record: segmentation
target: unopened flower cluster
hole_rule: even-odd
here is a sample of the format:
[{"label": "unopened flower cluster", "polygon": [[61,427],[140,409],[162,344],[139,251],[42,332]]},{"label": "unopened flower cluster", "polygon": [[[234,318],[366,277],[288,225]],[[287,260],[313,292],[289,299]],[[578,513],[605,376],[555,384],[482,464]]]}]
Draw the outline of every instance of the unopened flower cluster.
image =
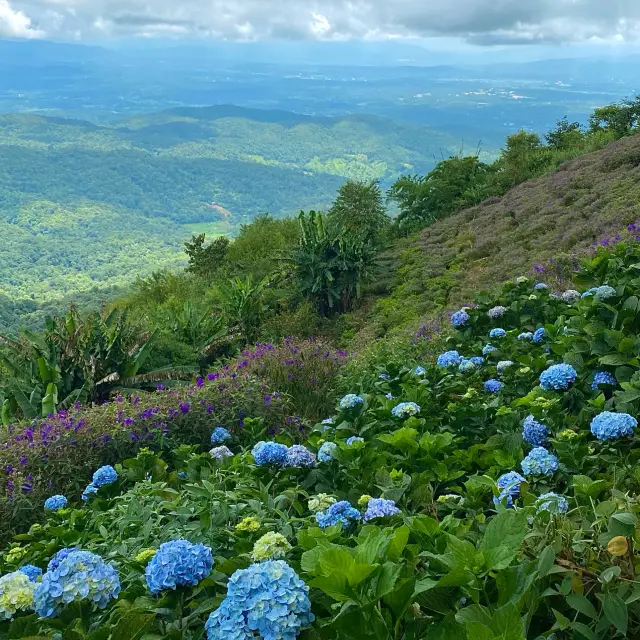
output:
[{"label": "unopened flower cluster", "polygon": [[273,560],[284,558],[289,551],[293,548],[288,541],[282,534],[274,532],[268,532],[258,539],[254,545],[251,556],[254,561]]}]

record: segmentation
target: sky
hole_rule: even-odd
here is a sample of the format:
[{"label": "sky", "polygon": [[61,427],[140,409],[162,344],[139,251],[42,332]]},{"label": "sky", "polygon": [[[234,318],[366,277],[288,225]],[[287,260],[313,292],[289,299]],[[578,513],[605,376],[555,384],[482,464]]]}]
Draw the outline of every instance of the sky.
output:
[{"label": "sky", "polygon": [[92,42],[125,37],[191,38],[196,37],[237,41],[278,39],[293,40],[328,40],[414,38],[480,47],[521,45],[558,46],[571,44],[624,46],[640,44],[640,0],[0,0],[0,37],[39,38]]}]

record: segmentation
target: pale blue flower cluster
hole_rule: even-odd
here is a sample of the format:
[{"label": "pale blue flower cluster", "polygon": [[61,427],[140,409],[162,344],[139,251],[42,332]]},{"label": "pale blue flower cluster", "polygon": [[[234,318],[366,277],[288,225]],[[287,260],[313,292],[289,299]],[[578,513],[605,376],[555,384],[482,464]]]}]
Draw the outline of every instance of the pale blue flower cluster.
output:
[{"label": "pale blue flower cluster", "polygon": [[185,540],[174,540],[160,545],[158,551],[147,565],[145,571],[145,579],[150,592],[155,594],[168,589],[174,590],[180,586],[190,587],[196,585],[210,575],[213,565],[213,558],[211,549],[203,544],[193,544]]},{"label": "pale blue flower cluster", "polygon": [[503,361],[499,361],[496,366],[498,373],[498,374],[502,375],[508,369],[514,366],[514,362],[509,360],[505,360]]},{"label": "pale blue flower cluster", "polygon": [[218,445],[222,444],[227,441],[232,439],[231,433],[225,428],[221,426],[217,426],[213,431],[210,438],[211,444]]},{"label": "pale blue flower cluster", "polygon": [[559,463],[557,457],[549,452],[543,447],[534,447],[521,463],[522,472],[527,476],[531,475],[536,476],[544,475],[549,476],[559,469]]},{"label": "pale blue flower cluster", "polygon": [[534,288],[536,290],[544,290],[548,289],[548,285],[545,283],[539,282],[541,283],[537,283]]},{"label": "pale blue flower cluster", "polygon": [[495,306],[488,311],[487,314],[491,319],[497,319],[502,317],[506,311],[506,308],[503,306]]},{"label": "pale blue flower cluster", "polygon": [[117,481],[118,475],[115,469],[110,465],[105,465],[96,470],[93,475],[92,482],[93,485],[98,488],[111,484]]},{"label": "pale blue flower cluster", "polygon": [[220,462],[227,458],[234,456],[233,452],[225,445],[221,445],[213,448],[209,452],[210,456],[217,461]]},{"label": "pale blue flower cluster", "polygon": [[83,502],[88,502],[92,497],[96,495],[98,491],[98,487],[97,487],[91,482],[84,490],[81,497]]},{"label": "pale blue flower cluster", "polygon": [[417,403],[413,402],[402,402],[394,407],[391,412],[394,417],[402,419],[417,415],[420,412],[421,408]]},{"label": "pale blue flower cluster", "polygon": [[476,364],[470,359],[463,359],[460,363],[457,370],[461,373],[470,373],[476,370]]},{"label": "pale blue flower cluster", "polygon": [[46,510],[55,512],[66,507],[67,503],[67,498],[62,495],[55,495],[46,499],[44,505],[44,509]]},{"label": "pale blue flower cluster", "polygon": [[317,512],[315,515],[316,520],[320,528],[324,529],[330,526],[336,525],[340,523],[343,527],[347,527],[353,523],[360,521],[361,517],[360,512],[347,501],[340,501],[333,504],[324,511]]},{"label": "pale blue flower cluster", "polygon": [[457,365],[461,362],[462,358],[459,353],[455,350],[450,350],[439,355],[437,359],[437,365],[444,368],[452,366]]},{"label": "pale blue flower cluster", "polygon": [[463,326],[467,323],[470,318],[469,314],[465,310],[461,310],[454,313],[451,318],[451,323],[454,327],[459,328]]},{"label": "pale blue flower cluster", "polygon": [[501,381],[494,379],[489,379],[484,383],[483,387],[485,391],[489,393],[496,394],[500,392],[503,387],[503,383]]},{"label": "pale blue flower cluster", "polygon": [[390,377],[388,373],[384,372],[382,373],[380,373],[378,377],[379,379],[387,381],[390,380]]},{"label": "pale blue flower cluster", "polygon": [[470,358],[469,357],[469,361],[475,365],[477,367],[481,367],[484,363],[484,358],[480,356],[474,356]]},{"label": "pale blue flower cluster", "polygon": [[573,366],[566,364],[558,364],[551,366],[541,373],[539,380],[541,386],[545,391],[558,390],[566,390],[577,379],[577,373]]},{"label": "pale blue flower cluster", "polygon": [[350,436],[346,441],[347,446],[350,446],[356,443],[364,443],[364,439],[362,437],[354,436]]},{"label": "pale blue flower cluster", "polygon": [[568,304],[571,304],[582,297],[579,292],[575,290],[570,289],[564,292],[563,292],[561,296],[562,300]]},{"label": "pale blue flower cluster", "polygon": [[363,398],[355,394],[346,394],[340,401],[338,406],[342,409],[351,409],[363,404],[364,402]]},{"label": "pale blue flower cluster", "polygon": [[500,328],[495,328],[490,330],[489,335],[490,338],[502,338],[506,336],[506,332],[504,329]]},{"label": "pale blue flower cluster", "polygon": [[395,399],[395,398],[391,392],[388,392],[385,396],[386,399],[391,400]]},{"label": "pale blue flower cluster", "polygon": [[288,448],[286,463],[285,466],[299,468],[313,468],[316,464],[316,456],[303,445],[294,445]]},{"label": "pale blue flower cluster", "polygon": [[569,506],[567,499],[563,496],[553,492],[549,492],[539,496],[538,500],[537,513],[543,511],[547,511],[554,514],[562,514],[567,513]]},{"label": "pale blue flower cluster", "polygon": [[47,567],[47,571],[51,572],[58,568],[64,559],[65,559],[72,553],[76,551],[80,551],[78,547],[67,547],[69,548],[64,548],[58,551],[49,562]]},{"label": "pale blue flower cluster", "polygon": [[322,420],[321,424],[325,426],[325,427],[332,426],[334,423],[334,421],[332,417],[329,417]]},{"label": "pale blue flower cluster", "polygon": [[375,518],[386,517],[391,517],[400,513],[400,511],[393,500],[378,498],[371,498],[368,502],[366,511],[363,517],[363,522],[367,522]]},{"label": "pale blue flower cluster", "polygon": [[333,452],[338,446],[333,442],[324,442],[318,451],[317,457],[318,461],[324,463],[333,461]]},{"label": "pale blue flower cluster", "polygon": [[615,297],[617,294],[616,290],[610,286],[605,285],[597,288],[594,293],[596,300],[601,301],[606,300],[610,298]]},{"label": "pale blue flower cluster", "polygon": [[598,439],[602,441],[613,440],[632,435],[637,427],[638,423],[634,417],[626,413],[618,413],[606,411],[596,416],[592,421],[590,427],[592,434]]},{"label": "pale blue flower cluster", "polygon": [[598,391],[599,385],[604,384],[608,385],[617,386],[617,381],[615,377],[610,373],[606,371],[600,371],[595,373],[591,388]]},{"label": "pale blue flower cluster", "polygon": [[513,506],[513,499],[518,497],[520,493],[521,483],[526,482],[525,478],[515,471],[512,471],[502,475],[498,478],[497,485],[500,490],[499,496],[493,498],[494,504],[500,504],[506,497],[506,504],[509,508]]},{"label": "pale blue flower cluster", "polygon": [[32,564],[28,564],[21,567],[18,571],[19,571],[27,576],[31,582],[37,582],[40,577],[42,576],[43,572],[40,568]]},{"label": "pale blue flower cluster", "polygon": [[582,293],[581,297],[584,298],[592,296],[598,289],[598,287],[593,287],[588,290]]},{"label": "pale blue flower cluster", "polygon": [[425,368],[421,366],[418,366],[414,369],[413,374],[416,375],[423,375],[426,373],[426,369]]},{"label": "pale blue flower cluster", "polygon": [[535,447],[541,447],[546,445],[550,431],[546,425],[537,421],[532,414],[525,418],[523,425],[523,440]]},{"label": "pale blue flower cluster", "polygon": [[522,332],[517,336],[517,340],[522,341],[528,341],[533,339],[533,333],[531,332]]},{"label": "pale blue flower cluster", "polygon": [[253,448],[251,452],[258,466],[276,465],[281,467],[285,465],[288,453],[288,448],[284,445],[279,443],[260,441]]},{"label": "pale blue flower cluster", "polygon": [[218,609],[211,614],[206,623],[207,640],[252,640],[257,637],[266,640],[295,640],[302,628],[308,625],[314,620],[308,595],[309,589],[289,565],[284,560],[271,560],[251,565],[247,569],[237,570],[229,579],[227,595]]},{"label": "pale blue flower cluster", "polygon": [[543,342],[545,338],[546,332],[546,328],[542,327],[536,330],[533,334],[533,335],[532,339],[534,343],[538,344]]},{"label": "pale blue flower cluster", "polygon": [[41,618],[56,617],[63,606],[75,601],[88,600],[100,608],[105,608],[111,599],[117,598],[120,591],[120,580],[114,567],[99,556],[87,551],[73,551],[53,570],[48,570],[42,577],[42,581],[37,584],[34,594],[35,610]]},{"label": "pale blue flower cluster", "polygon": [[492,352],[497,351],[496,347],[490,344],[487,344],[483,347],[482,352],[483,356],[487,356],[488,354]]}]

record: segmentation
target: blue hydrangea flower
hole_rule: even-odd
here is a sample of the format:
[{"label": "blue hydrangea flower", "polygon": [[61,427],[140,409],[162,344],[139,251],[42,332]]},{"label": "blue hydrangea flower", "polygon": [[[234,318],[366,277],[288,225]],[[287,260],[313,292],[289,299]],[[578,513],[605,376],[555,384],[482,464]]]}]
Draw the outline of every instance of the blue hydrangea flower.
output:
[{"label": "blue hydrangea flower", "polygon": [[283,467],[287,461],[288,449],[285,445],[279,443],[260,441],[252,448],[252,454],[258,466],[275,465]]},{"label": "blue hydrangea flower", "polygon": [[526,341],[533,340],[533,333],[531,332],[522,332],[517,336],[517,340],[522,341]]},{"label": "blue hydrangea flower", "polygon": [[502,317],[506,311],[506,308],[503,306],[496,306],[492,308],[487,312],[488,317],[492,319],[497,319]]},{"label": "blue hydrangea flower", "polygon": [[594,293],[596,300],[601,301],[611,298],[616,296],[617,294],[616,290],[610,286],[605,285],[597,288]]},{"label": "blue hydrangea flower", "polygon": [[96,470],[93,476],[92,482],[95,486],[99,488],[113,483],[118,479],[118,475],[116,471],[113,467],[109,465],[105,465]]},{"label": "blue hydrangea flower", "polygon": [[455,365],[459,365],[462,358],[458,352],[454,350],[450,350],[439,355],[437,361],[438,366],[446,368]]},{"label": "blue hydrangea flower", "polygon": [[316,457],[312,452],[302,445],[292,445],[288,450],[286,464],[287,467],[305,468],[313,468],[316,464]]},{"label": "blue hydrangea flower", "polygon": [[21,567],[18,571],[24,574],[28,577],[31,582],[37,582],[40,577],[42,576],[43,572],[40,568],[32,564],[28,564]]},{"label": "blue hydrangea flower", "polygon": [[332,417],[329,417],[322,420],[321,424],[325,426],[326,427],[332,426],[334,423],[334,421]]},{"label": "blue hydrangea flower", "polygon": [[584,298],[592,296],[598,289],[598,287],[593,287],[588,290],[582,293],[581,297]]},{"label": "blue hydrangea flower", "polygon": [[347,446],[350,446],[356,443],[363,443],[364,439],[362,437],[354,436],[350,436],[346,441]]},{"label": "blue hydrangea flower", "polygon": [[55,512],[66,507],[67,503],[67,498],[62,495],[55,495],[48,498],[47,499],[44,504],[44,509],[46,510]]},{"label": "blue hydrangea flower", "polygon": [[361,513],[347,501],[339,501],[329,507],[326,511],[317,512],[315,515],[318,525],[323,529],[341,523],[343,527],[347,527],[352,523],[360,521],[361,517]]},{"label": "blue hydrangea flower", "polygon": [[499,496],[493,498],[494,504],[500,504],[506,497],[506,503],[507,507],[512,507],[514,498],[518,497],[520,493],[521,483],[526,482],[525,478],[515,471],[511,471],[502,475],[498,478],[497,485],[500,490]]},{"label": "blue hydrangea flower", "polygon": [[498,380],[494,379],[490,379],[485,382],[483,386],[485,391],[489,393],[496,394],[500,392],[503,387],[503,383]]},{"label": "blue hydrangea flower", "polygon": [[575,290],[570,289],[566,291],[561,295],[562,300],[568,304],[571,304],[582,297],[579,292]]},{"label": "blue hydrangea flower", "polygon": [[543,447],[534,447],[521,463],[522,470],[525,476],[533,475],[538,476],[542,475],[547,476],[552,475],[559,467],[559,463],[557,457],[549,452]]},{"label": "blue hydrangea flower", "polygon": [[538,344],[543,342],[545,338],[546,331],[547,330],[543,327],[537,329],[534,333],[532,338],[534,343]]},{"label": "blue hydrangea flower", "polygon": [[160,545],[158,551],[147,565],[145,571],[145,578],[149,590],[153,595],[168,589],[174,590],[180,586],[190,587],[196,585],[210,575],[213,565],[213,558],[211,549],[203,544],[193,544],[185,540],[174,540]]},{"label": "blue hydrangea flower", "polygon": [[400,512],[394,501],[380,498],[371,498],[368,502],[366,511],[363,518],[363,522],[367,522],[375,518],[384,517],[390,517],[399,514]]},{"label": "blue hydrangea flower", "polygon": [[386,399],[391,400],[395,399],[391,392],[388,392],[385,396]]},{"label": "blue hydrangea flower", "polygon": [[551,366],[541,373],[539,380],[541,386],[545,391],[558,390],[566,390],[577,379],[577,373],[573,366],[566,364],[558,364]]},{"label": "blue hydrangea flower", "polygon": [[99,608],[104,609],[111,599],[117,598],[120,591],[120,580],[114,567],[99,556],[87,551],[74,551],[64,558],[56,569],[47,571],[35,588],[34,597],[35,610],[40,617],[47,618],[55,617],[59,613],[63,606],[75,601],[87,600],[93,603]]},{"label": "blue hydrangea flower", "polygon": [[567,499],[563,496],[553,492],[549,492],[539,496],[537,503],[537,514],[544,510],[554,514],[562,514],[567,513],[569,506]]},{"label": "blue hydrangea flower", "polygon": [[421,366],[418,366],[414,369],[413,374],[416,375],[423,375],[426,373],[426,369],[425,368]]},{"label": "blue hydrangea flower", "polygon": [[379,379],[387,381],[390,380],[390,377],[388,373],[384,372],[379,374]]},{"label": "blue hydrangea flower", "polygon": [[227,595],[218,609],[211,614],[205,625],[208,640],[252,640],[257,637],[266,640],[295,640],[302,628],[307,626],[314,620],[308,595],[309,589],[289,565],[284,560],[270,560],[251,565],[248,569],[237,570],[229,579]]},{"label": "blue hydrangea flower", "polygon": [[220,445],[227,441],[232,439],[231,433],[225,428],[221,426],[217,426],[213,431],[210,438],[211,444],[216,445]]},{"label": "blue hydrangea flower", "polygon": [[469,361],[473,363],[476,367],[481,367],[484,363],[484,358],[479,356],[474,356],[470,358],[469,357]]},{"label": "blue hydrangea flower", "polygon": [[492,338],[502,338],[506,336],[506,332],[504,329],[500,328],[493,328],[489,333],[489,337]]},{"label": "blue hydrangea flower", "polygon": [[351,409],[363,404],[364,402],[363,398],[355,394],[347,394],[340,400],[339,405],[341,409]]},{"label": "blue hydrangea flower", "polygon": [[469,373],[475,371],[477,367],[470,359],[463,359],[460,363],[457,370],[461,373]]},{"label": "blue hydrangea flower", "polygon": [[58,551],[49,562],[47,567],[47,571],[51,572],[58,568],[63,560],[69,556],[72,552],[79,551],[79,547],[71,547],[69,548],[64,548]]},{"label": "blue hydrangea flower", "polygon": [[496,347],[490,344],[487,344],[483,347],[482,352],[483,356],[487,356],[488,354],[492,352],[497,351]]},{"label": "blue hydrangea flower", "polygon": [[318,461],[324,463],[333,461],[333,452],[338,446],[333,442],[324,442],[318,451],[317,457]]},{"label": "blue hydrangea flower", "polygon": [[15,614],[19,611],[25,611],[33,609],[35,585],[24,572],[16,571],[0,577],[0,621],[7,620],[12,620]]},{"label": "blue hydrangea flower", "polygon": [[417,415],[421,409],[417,403],[413,402],[402,402],[394,407],[391,412],[394,417],[402,419]]},{"label": "blue hydrangea flower", "polygon": [[463,326],[467,323],[470,318],[469,314],[465,310],[461,310],[454,313],[451,318],[451,323],[454,327],[459,328]]},{"label": "blue hydrangea flower", "polygon": [[617,381],[614,376],[610,373],[606,371],[600,371],[595,374],[591,387],[594,391],[599,389],[599,385],[604,384],[613,386],[617,386]]},{"label": "blue hydrangea flower", "polygon": [[598,439],[603,441],[612,440],[633,435],[638,423],[634,417],[626,413],[618,413],[606,411],[596,416],[592,421],[590,426],[592,434]]},{"label": "blue hydrangea flower", "polygon": [[509,360],[505,360],[503,361],[499,361],[496,366],[498,373],[501,375],[508,369],[514,366],[514,362]]},{"label": "blue hydrangea flower", "polygon": [[547,439],[550,434],[550,431],[545,424],[536,421],[533,415],[528,415],[523,422],[523,439],[529,444],[535,447],[544,447],[547,443]]},{"label": "blue hydrangea flower", "polygon": [[83,502],[88,502],[93,496],[97,494],[98,488],[91,482],[84,490],[81,497]]},{"label": "blue hydrangea flower", "polygon": [[540,282],[541,283],[537,283],[534,288],[536,290],[544,290],[548,289],[548,285],[546,283]]},{"label": "blue hydrangea flower", "polygon": [[221,446],[214,447],[209,450],[209,454],[212,458],[218,462],[225,460],[226,458],[233,457],[233,452],[225,445],[219,445]]}]

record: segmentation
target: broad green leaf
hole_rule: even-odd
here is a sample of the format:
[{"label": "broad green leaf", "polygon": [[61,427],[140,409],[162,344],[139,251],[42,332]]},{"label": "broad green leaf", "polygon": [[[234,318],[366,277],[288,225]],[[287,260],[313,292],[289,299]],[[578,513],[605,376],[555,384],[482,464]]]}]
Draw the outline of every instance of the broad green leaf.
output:
[{"label": "broad green leaf", "polygon": [[129,612],[119,620],[112,633],[110,640],[138,640],[152,625],[155,618],[155,614],[146,614]]},{"label": "broad green leaf", "polygon": [[615,626],[618,631],[624,635],[626,635],[628,624],[628,615],[627,606],[623,600],[615,593],[605,593],[603,600],[603,611],[608,621]]},{"label": "broad green leaf", "polygon": [[556,554],[554,549],[552,545],[548,545],[542,552],[539,558],[537,568],[538,573],[540,577],[544,577],[548,575],[549,571],[554,564]]},{"label": "broad green leaf", "polygon": [[573,593],[566,596],[566,599],[569,605],[574,609],[595,620],[598,618],[597,611],[593,605],[585,596]]},{"label": "broad green leaf", "polygon": [[527,530],[526,523],[526,514],[522,512],[507,511],[498,515],[491,520],[485,531],[484,536],[479,546],[485,557],[486,569],[491,570],[498,570],[509,566],[519,552]]},{"label": "broad green leaf", "polygon": [[570,626],[573,629],[578,632],[582,635],[589,640],[599,640],[599,636],[594,633],[589,627],[582,623],[578,622],[572,622]]}]

